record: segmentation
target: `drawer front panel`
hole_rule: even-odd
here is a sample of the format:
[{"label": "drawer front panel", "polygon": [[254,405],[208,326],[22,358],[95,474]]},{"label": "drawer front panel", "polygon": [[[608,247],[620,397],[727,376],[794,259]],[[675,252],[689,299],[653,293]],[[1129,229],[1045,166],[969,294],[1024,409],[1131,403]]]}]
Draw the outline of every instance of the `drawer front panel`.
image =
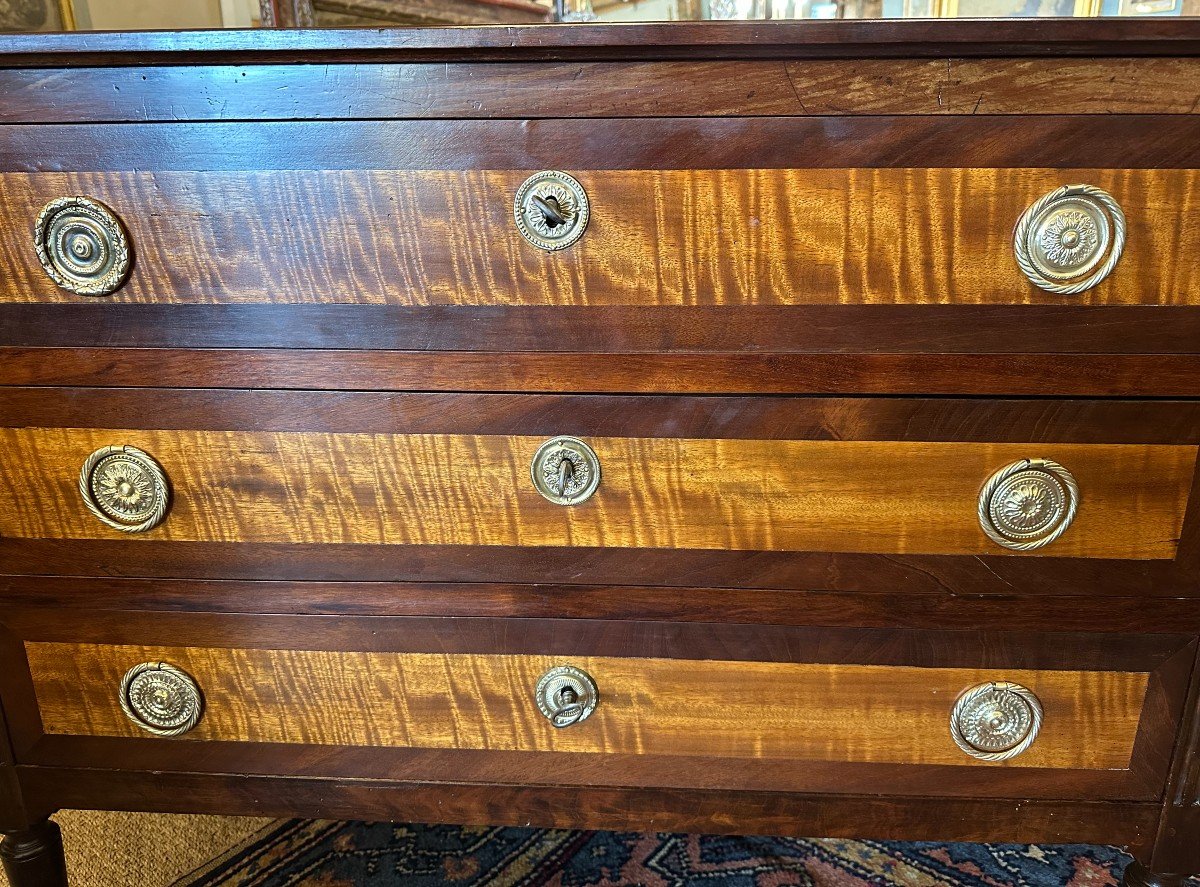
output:
[{"label": "drawer front panel", "polygon": [[[631,754],[636,755],[988,766],[964,754],[952,741],[948,724],[953,701],[967,688],[1001,678],[997,670],[587,657],[569,657],[596,680],[602,698],[592,717],[570,728],[556,729],[536,709],[533,694],[540,675],[565,661],[562,657],[207,649],[34,643],[26,646],[44,730],[51,735],[144,736],[121,711],[116,690],[127,670],[141,662],[166,661],[187,671],[204,690],[206,714],[190,737],[194,739],[327,745]],[[1031,749],[1011,761],[1011,766],[1128,770],[1146,693],[1148,674],[1119,672],[1033,671],[1014,669],[1002,676],[1035,692],[1045,711],[1045,725]]]},{"label": "drawer front panel", "polygon": [[[12,389],[0,393],[0,486],[13,506],[0,513],[0,560],[6,573],[178,578],[320,579],[754,587],[850,591],[1195,596],[1196,544],[1192,488],[1200,429],[1200,406],[1183,402],[631,397],[575,396]],[[1025,552],[1003,547],[986,534],[978,506],[992,473],[1027,457],[1065,465],[1077,484],[1075,519],[1055,541]],[[145,532],[121,532],[96,517],[78,486],[88,456],[111,445],[137,447],[161,464],[171,493],[164,521]],[[598,457],[600,483],[591,498],[565,507],[542,498],[531,477],[531,462],[542,443],[565,433],[588,442]],[[114,415],[134,421],[123,429],[106,426]]]},{"label": "drawer front panel", "polygon": [[1030,203],[1065,184],[1090,184],[1110,192],[1124,210],[1128,228],[1125,250],[1109,279],[1068,299],[1071,306],[1200,305],[1199,272],[1180,257],[1200,252],[1200,228],[1191,218],[1187,196],[1198,188],[1195,170],[1032,169],[762,169],[607,170],[570,168],[587,192],[592,211],[583,237],[566,251],[546,252],[526,243],[513,221],[513,196],[533,170],[268,170],[252,172],[0,173],[0,259],[9,271],[0,287],[0,302],[78,302],[83,298],[56,287],[38,263],[29,232],[43,205],[63,195],[84,194],[104,202],[124,221],[138,258],[129,280],[109,301],[143,303],[347,303],[410,306],[510,306],[991,305],[1064,304],[1064,297],[1041,291],[1025,278],[1014,259],[1013,227]]},{"label": "drawer front panel", "polygon": [[[494,783],[591,785],[951,796],[1152,800],[1160,796],[1196,648],[1185,635],[876,629],[582,619],[288,616],[125,610],[48,609],[7,607],[0,642],[8,667],[1,679],[18,763],[42,766],[117,766],[131,770],[217,772]],[[998,763],[966,754],[951,735],[952,714],[964,691],[988,682],[1011,682],[1032,693],[1042,712],[1040,728],[1024,751]],[[123,676],[143,663],[166,663],[193,682],[203,702],[194,727],[174,737],[155,736],[133,721],[141,708],[121,701]],[[562,665],[580,669],[595,682],[598,701],[588,718],[554,728],[535,700],[541,676]],[[371,595],[367,586],[346,595]]]},{"label": "drawer front panel", "polygon": [[[131,538],[184,542],[215,542],[754,550],[956,555],[1005,554],[983,531],[976,511],[981,488],[993,471],[1032,455],[1026,444],[906,442],[588,438],[602,465],[602,482],[593,498],[567,509],[541,498],[530,479],[530,465],[543,437],[216,432],[20,428],[0,433],[6,455],[0,477],[19,505],[0,514],[0,534],[11,538],[106,539],[122,535],[90,515],[78,490],[78,471],[94,450],[128,443],[155,456],[170,477],[173,502],[168,519],[158,528]],[[1197,453],[1196,446],[1057,444],[1032,454],[1070,467],[1082,492],[1078,517],[1058,541],[1032,555],[1135,560],[1175,559]]]}]

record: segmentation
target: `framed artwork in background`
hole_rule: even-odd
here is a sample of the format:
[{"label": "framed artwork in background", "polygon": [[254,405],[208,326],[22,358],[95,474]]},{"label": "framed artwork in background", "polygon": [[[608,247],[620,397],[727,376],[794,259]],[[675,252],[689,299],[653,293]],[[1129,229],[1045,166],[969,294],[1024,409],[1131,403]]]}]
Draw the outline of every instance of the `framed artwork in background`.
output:
[{"label": "framed artwork in background", "polygon": [[71,0],[0,0],[0,31],[30,31],[34,32],[74,30],[75,26]]},{"label": "framed artwork in background", "polygon": [[163,29],[172,30],[214,28],[251,28],[260,25],[259,0],[172,0],[171,4],[156,0],[0,0],[0,31],[35,32],[85,30],[144,30]]}]

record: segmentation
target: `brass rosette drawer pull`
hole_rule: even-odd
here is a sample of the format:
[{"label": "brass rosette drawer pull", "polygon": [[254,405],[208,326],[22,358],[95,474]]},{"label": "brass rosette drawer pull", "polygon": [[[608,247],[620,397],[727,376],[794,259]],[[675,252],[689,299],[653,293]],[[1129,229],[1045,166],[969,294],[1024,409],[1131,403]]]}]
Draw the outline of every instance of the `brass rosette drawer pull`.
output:
[{"label": "brass rosette drawer pull", "polygon": [[1098,284],[1112,272],[1121,256],[1126,239],[1126,222],[1124,214],[1116,200],[1104,190],[1088,185],[1078,184],[1063,186],[1035,201],[1021,216],[1014,231],[1014,251],[1018,266],[1028,279],[1042,290],[1061,295],[1078,294]]},{"label": "brass rosette drawer pull", "polygon": [[112,294],[125,283],[131,267],[131,250],[129,236],[119,217],[101,202],[84,196],[58,198],[45,205],[37,217],[34,228],[34,246],[40,263],[47,274],[58,286],[77,295],[90,296],[104,296]]},{"label": "brass rosette drawer pull", "polygon": [[951,713],[950,726],[953,739],[960,749],[972,757],[989,762],[1000,762],[1013,758],[1027,750],[1036,739],[1043,721],[1043,709],[1036,695],[1028,689],[1016,683],[1000,681],[980,684],[966,690],[956,702]]},{"label": "brass rosette drawer pull", "polygon": [[589,199],[581,184],[571,176],[561,171],[541,171],[528,178],[518,189],[514,203],[515,221],[519,231],[527,241],[543,250],[556,251],[569,247],[581,238],[587,226],[590,215]]},{"label": "brass rosette drawer pull", "polygon": [[552,668],[542,675],[535,690],[535,699],[540,712],[557,728],[565,728],[587,719],[595,710],[599,697],[597,685],[588,673],[574,666],[566,665]]},{"label": "brass rosette drawer pull", "polygon": [[156,736],[169,737],[181,735],[193,729],[199,722],[203,713],[203,697],[195,680],[183,670],[164,662],[146,662],[135,666],[126,673],[121,682],[119,701],[124,714],[141,729]]},{"label": "brass rosette drawer pull", "polygon": [[93,452],[84,462],[79,477],[79,490],[89,511],[106,525],[124,532],[145,532],[159,525],[166,516],[170,495],[166,474],[154,458],[136,447],[125,445],[104,447]]},{"label": "brass rosette drawer pull", "polygon": [[581,503],[591,497],[598,487],[601,475],[599,458],[589,445],[577,438],[562,436],[547,441],[539,447],[531,462],[531,475],[534,486],[542,496],[552,502],[562,505],[573,505]]},{"label": "brass rosette drawer pull", "polygon": [[1077,513],[1079,494],[1078,486],[1071,472],[1059,464],[1047,459],[1023,459],[1008,465],[996,472],[988,479],[979,495],[978,516],[981,527],[987,536],[1001,546],[1018,551],[1028,551],[1048,545],[1060,537],[1072,523]]}]

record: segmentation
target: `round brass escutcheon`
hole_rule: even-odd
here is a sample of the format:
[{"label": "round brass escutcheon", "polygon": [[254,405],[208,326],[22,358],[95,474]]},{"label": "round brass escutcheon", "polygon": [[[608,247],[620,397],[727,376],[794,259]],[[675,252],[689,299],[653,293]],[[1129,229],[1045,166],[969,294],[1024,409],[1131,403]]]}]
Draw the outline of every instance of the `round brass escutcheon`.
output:
[{"label": "round brass escutcheon", "polygon": [[141,729],[158,736],[176,736],[188,732],[198,724],[203,712],[203,699],[196,681],[183,670],[164,662],[146,662],[135,666],[126,673],[121,683],[119,702],[126,716]]},{"label": "round brass escutcheon", "polygon": [[950,725],[952,737],[959,748],[973,757],[990,762],[1004,761],[1019,755],[1030,747],[1040,731],[1043,715],[1041,704],[1033,692],[1016,683],[1000,681],[980,684],[965,691],[956,702],[951,713]]},{"label": "round brass escutcheon", "polygon": [[564,728],[580,722],[589,717],[595,709],[599,698],[596,683],[585,671],[573,666],[567,665],[553,668],[542,675],[535,690],[535,699],[540,711],[556,728]]},{"label": "round brass escutcheon", "polygon": [[166,514],[170,496],[166,475],[160,465],[148,454],[132,445],[104,447],[92,453],[85,461],[79,476],[79,489],[89,511],[108,526],[126,532],[141,532],[149,530],[161,523]]},{"label": "round brass escutcheon", "polygon": [[514,204],[514,214],[517,227],[526,240],[543,250],[552,251],[564,249],[578,241],[583,234],[590,216],[589,200],[581,184],[570,175],[559,171],[541,171],[528,178],[518,189]]},{"label": "round brass escutcheon", "polygon": [[1078,486],[1072,474],[1060,464],[1046,459],[1023,459],[1005,466],[990,477],[980,492],[978,507],[978,516],[981,527],[988,537],[1000,545],[1013,550],[1028,551],[1050,544],[1062,535],[1074,520],[1077,511],[1079,496]]},{"label": "round brass escutcheon", "polygon": [[1047,194],[1030,206],[1021,216],[1014,231],[1014,250],[1018,266],[1028,279],[1043,290],[1062,295],[1079,293],[1094,286],[1108,276],[1115,267],[1123,250],[1126,234],[1126,221],[1122,210],[1113,197],[1101,189],[1087,185],[1067,185]]},{"label": "round brass escutcheon", "polygon": [[104,204],[88,197],[75,196],[56,199],[43,207],[36,220],[34,230],[34,245],[40,263],[51,279],[59,286],[78,295],[103,296],[113,293],[126,281],[131,265],[131,253],[128,235],[118,216]]},{"label": "round brass escutcheon", "polygon": [[597,489],[601,476],[599,459],[594,451],[583,441],[572,437],[560,436],[547,441],[540,446],[531,461],[531,474],[533,483],[538,492],[549,501],[562,505],[575,505],[587,500]]}]

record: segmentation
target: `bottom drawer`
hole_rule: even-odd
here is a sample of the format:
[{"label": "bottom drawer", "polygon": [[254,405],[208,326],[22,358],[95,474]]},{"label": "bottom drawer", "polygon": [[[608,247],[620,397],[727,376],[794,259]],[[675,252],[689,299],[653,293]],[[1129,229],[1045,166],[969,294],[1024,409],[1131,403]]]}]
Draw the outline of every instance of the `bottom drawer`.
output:
[{"label": "bottom drawer", "polygon": [[[6,692],[23,694],[36,726],[16,749],[21,763],[69,764],[124,751],[137,766],[188,769],[199,761],[222,767],[328,768],[330,775],[385,775],[427,779],[836,791],[1152,798],[1160,793],[1192,652],[1188,640],[1175,637],[882,630],[769,626],[602,622],[587,620],[196,616],[161,614],[111,616],[72,626],[19,615],[7,620],[28,663],[28,674]],[[187,729],[177,740],[154,736],[153,730]],[[129,680],[130,671],[146,664],[169,663],[166,673],[153,666]],[[274,746],[270,764],[251,750]]]}]

